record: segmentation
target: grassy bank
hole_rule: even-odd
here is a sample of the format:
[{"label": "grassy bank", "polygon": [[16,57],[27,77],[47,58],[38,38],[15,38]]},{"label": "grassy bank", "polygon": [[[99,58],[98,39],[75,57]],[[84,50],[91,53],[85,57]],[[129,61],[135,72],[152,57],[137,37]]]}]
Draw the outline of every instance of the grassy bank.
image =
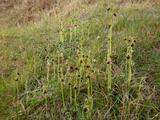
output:
[{"label": "grassy bank", "polygon": [[[160,27],[160,9],[158,5],[147,2],[134,2],[133,4],[129,2],[116,2],[109,6],[106,2],[85,2],[76,8],[77,2],[70,3],[71,9],[63,8],[57,17],[45,16],[39,21],[35,22],[31,22],[18,26],[13,25],[9,26],[2,25],[0,29],[0,76],[0,119],[21,119],[36,120],[53,119],[62,120],[60,119],[82,120],[91,119],[100,120],[107,119],[138,120],[148,119],[158,120],[160,117],[159,109],[160,99]],[[109,78],[111,81],[111,88],[109,87]],[[128,82],[131,76],[131,83]],[[109,40],[111,40],[111,45],[110,44]]]}]

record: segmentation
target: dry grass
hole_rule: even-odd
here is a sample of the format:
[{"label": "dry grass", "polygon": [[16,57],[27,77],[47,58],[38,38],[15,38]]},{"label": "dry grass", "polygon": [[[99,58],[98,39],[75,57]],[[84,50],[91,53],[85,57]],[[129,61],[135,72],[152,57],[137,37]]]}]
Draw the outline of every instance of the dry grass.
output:
[{"label": "dry grass", "polygon": [[[96,7],[97,3],[95,0],[57,0],[24,0],[26,1],[18,0],[1,0],[0,3],[0,13],[0,21],[2,24],[0,25],[19,25],[30,22],[35,22],[39,21],[45,17],[43,16],[54,16],[59,14],[59,13],[63,16],[70,16],[71,14],[73,15],[78,13],[78,14],[81,18],[84,17],[89,14],[92,10],[93,13]],[[150,10],[154,8],[155,5],[160,4],[160,1],[158,0],[131,0],[127,1],[121,0],[115,0],[115,2],[119,3],[119,6],[123,12],[124,11],[130,9],[137,9],[141,10],[142,9],[146,10]]]}]

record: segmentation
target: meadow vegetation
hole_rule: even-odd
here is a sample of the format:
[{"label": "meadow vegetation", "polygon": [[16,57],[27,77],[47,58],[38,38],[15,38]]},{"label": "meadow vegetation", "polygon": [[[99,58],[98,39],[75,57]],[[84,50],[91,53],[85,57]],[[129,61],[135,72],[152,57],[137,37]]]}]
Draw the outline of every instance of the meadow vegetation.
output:
[{"label": "meadow vegetation", "polygon": [[[25,3],[18,0],[8,2],[0,2],[5,9],[0,9],[2,11],[0,21],[0,76],[0,120],[78,120],[160,120],[160,2],[157,0],[133,0],[129,1],[119,0],[113,0],[109,1],[103,0],[66,0],[58,2],[54,2],[49,0],[41,0],[41,2],[32,2],[29,0]],[[6,5],[8,9],[5,10]]]}]

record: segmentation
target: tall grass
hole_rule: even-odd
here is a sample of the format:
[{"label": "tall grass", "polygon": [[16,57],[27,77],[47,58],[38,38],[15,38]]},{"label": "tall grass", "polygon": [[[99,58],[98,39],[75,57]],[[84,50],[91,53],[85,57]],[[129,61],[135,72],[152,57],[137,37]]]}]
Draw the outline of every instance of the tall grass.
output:
[{"label": "tall grass", "polygon": [[[142,64],[136,62],[139,57],[141,56],[140,45],[145,46],[140,42],[135,47],[135,40],[131,38],[126,39],[127,45],[125,45],[124,41],[120,41],[122,37],[126,35],[129,31],[127,28],[135,25],[127,19],[119,18],[111,8],[107,8],[105,3],[98,9],[103,11],[102,12],[94,15],[82,22],[79,20],[72,18],[71,20],[66,18],[59,21],[58,24],[52,26],[49,22],[48,29],[43,29],[47,26],[41,28],[26,44],[31,44],[33,40],[37,41],[37,35],[39,42],[35,42],[32,46],[37,46],[32,48],[28,47],[26,51],[23,60],[27,62],[23,65],[25,66],[22,71],[22,79],[26,80],[25,86],[19,89],[19,84],[15,85],[18,92],[16,91],[17,101],[21,100],[22,104],[25,103],[24,106],[26,112],[23,111],[21,106],[17,106],[17,119],[74,119],[82,119],[86,120],[93,119],[127,119],[147,119],[158,118],[159,113],[158,112],[157,102],[153,98],[157,99],[155,89],[157,88],[152,89],[153,83],[148,82],[150,73],[144,74],[143,70],[137,72],[138,68],[137,66]],[[144,25],[141,21],[136,27],[131,30],[133,35],[138,34],[132,31],[141,31]],[[49,36],[48,40],[41,38],[45,33]],[[148,38],[144,36],[138,39],[143,40]],[[117,16],[117,21],[114,22],[114,16]],[[58,25],[55,31],[52,27]],[[30,38],[27,34],[25,40]],[[38,35],[43,32],[42,36]],[[107,35],[107,42],[105,39]],[[106,57],[107,59],[107,65],[106,62]],[[25,90],[23,95],[24,88]]]}]

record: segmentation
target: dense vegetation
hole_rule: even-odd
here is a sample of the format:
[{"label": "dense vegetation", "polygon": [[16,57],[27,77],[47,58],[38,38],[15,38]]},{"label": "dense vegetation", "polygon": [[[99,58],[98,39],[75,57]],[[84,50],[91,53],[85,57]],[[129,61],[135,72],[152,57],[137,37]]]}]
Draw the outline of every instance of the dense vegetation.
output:
[{"label": "dense vegetation", "polygon": [[1,9],[0,18],[1,25],[0,30],[0,119],[5,120],[11,119],[28,120],[109,120],[160,120],[160,6],[159,1],[139,0],[126,1],[122,0],[114,0],[109,2],[104,0],[81,0],[65,0],[61,3],[48,0],[41,0],[41,2],[34,2],[30,0],[24,2],[17,0],[12,0],[8,2],[2,1],[1,3],[4,9]]}]

